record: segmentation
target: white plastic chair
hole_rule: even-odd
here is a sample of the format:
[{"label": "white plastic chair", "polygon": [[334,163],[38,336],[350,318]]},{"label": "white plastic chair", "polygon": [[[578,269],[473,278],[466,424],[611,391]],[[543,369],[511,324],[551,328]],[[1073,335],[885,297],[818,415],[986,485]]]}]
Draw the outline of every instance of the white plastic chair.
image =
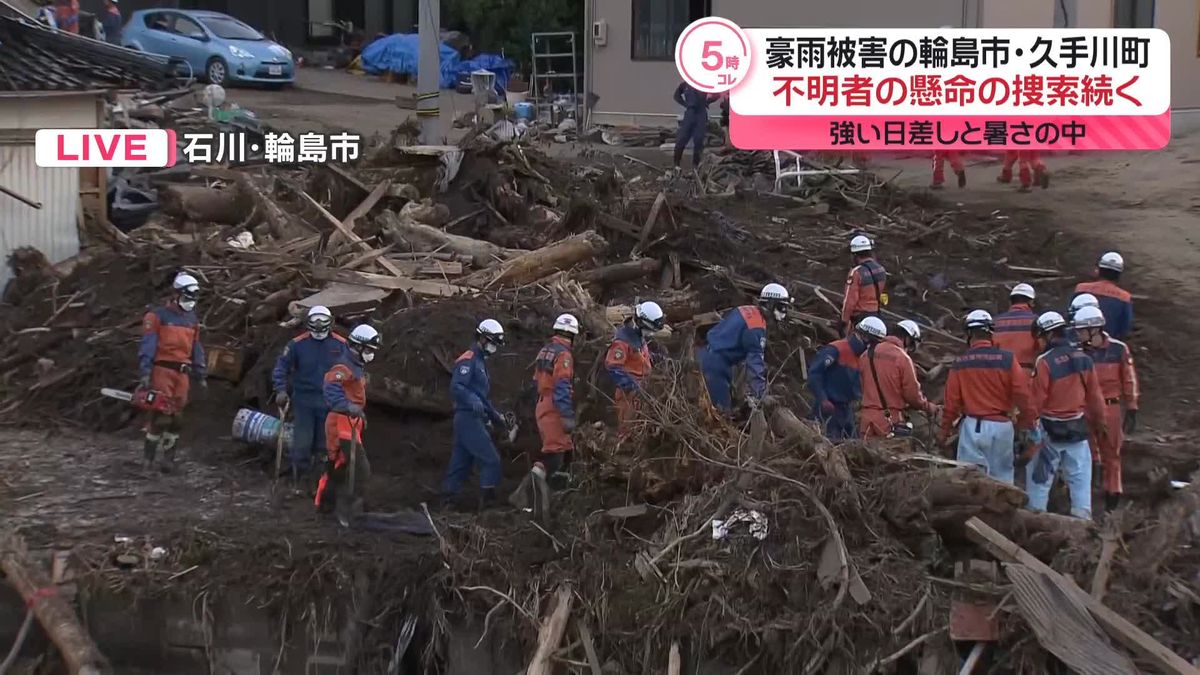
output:
[{"label": "white plastic chair", "polygon": [[[796,152],[788,150],[773,150],[776,176],[774,186],[774,191],[779,193],[783,179],[795,177],[797,187],[802,187],[802,178],[809,175],[854,174],[861,172],[858,168],[844,169],[802,169],[802,155]],[[790,166],[785,168],[784,163],[794,164],[794,169]]]}]

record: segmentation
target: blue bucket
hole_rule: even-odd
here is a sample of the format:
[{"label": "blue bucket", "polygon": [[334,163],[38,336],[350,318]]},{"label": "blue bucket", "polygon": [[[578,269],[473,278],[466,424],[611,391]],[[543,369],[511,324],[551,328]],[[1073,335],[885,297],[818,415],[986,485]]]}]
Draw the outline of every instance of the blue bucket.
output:
[{"label": "blue bucket", "polygon": [[246,408],[241,408],[236,415],[233,422],[232,433],[233,438],[254,445],[276,445],[282,426],[284,447],[289,449],[292,443],[294,431],[293,424],[289,423],[284,424],[277,418],[267,414]]},{"label": "blue bucket", "polygon": [[516,118],[519,120],[533,121],[535,114],[535,107],[533,103],[525,101],[523,102],[519,102],[514,105],[514,110]]}]

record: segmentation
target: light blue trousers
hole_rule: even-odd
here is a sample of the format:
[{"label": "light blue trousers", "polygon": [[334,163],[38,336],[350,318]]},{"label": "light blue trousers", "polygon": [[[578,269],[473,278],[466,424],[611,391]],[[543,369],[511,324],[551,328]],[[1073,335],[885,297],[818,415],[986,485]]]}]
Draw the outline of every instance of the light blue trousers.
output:
[{"label": "light blue trousers", "polygon": [[1029,499],[1028,508],[1035,511],[1044,511],[1047,507],[1050,491],[1060,466],[1069,491],[1071,504],[1071,516],[1091,520],[1091,497],[1092,464],[1090,447],[1086,440],[1072,443],[1056,443],[1050,440],[1042,429],[1043,442],[1037,457],[1026,466],[1026,489]]},{"label": "light blue trousers", "polygon": [[957,452],[957,460],[978,465],[991,477],[1010,484],[1014,483],[1014,428],[1011,421],[991,421],[965,416],[959,427],[959,436]]}]

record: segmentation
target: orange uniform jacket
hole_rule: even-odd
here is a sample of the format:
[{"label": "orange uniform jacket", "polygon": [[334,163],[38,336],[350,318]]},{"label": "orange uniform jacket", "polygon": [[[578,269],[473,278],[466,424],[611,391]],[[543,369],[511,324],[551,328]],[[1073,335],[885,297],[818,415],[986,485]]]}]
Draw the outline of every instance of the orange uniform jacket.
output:
[{"label": "orange uniform jacket", "polygon": [[847,327],[847,334],[853,327],[849,325],[855,315],[862,314],[877,313],[880,309],[880,296],[886,293],[887,274],[885,269],[871,257],[851,269],[847,278],[841,320]]},{"label": "orange uniform jacket", "polygon": [[564,427],[564,419],[574,423],[575,417],[573,402],[573,360],[570,340],[556,336],[539,353],[536,359],[533,378],[538,392],[538,399],[535,410],[536,421],[543,444],[542,453],[566,452],[574,448],[571,437]]},{"label": "orange uniform jacket", "polygon": [[1064,340],[1052,342],[1051,349],[1039,356],[1036,362],[1033,384],[1033,405],[1039,416],[1055,419],[1072,419],[1084,414],[1092,431],[1098,435],[1105,428],[1104,413],[1104,403],[1099,380],[1092,358]]},{"label": "orange uniform jacket", "polygon": [[366,378],[361,368],[355,364],[340,363],[333,366],[325,376],[325,399],[331,410],[326,418],[326,447],[330,456],[335,462],[335,466],[340,466],[345,460],[340,447],[342,442],[347,441],[362,442],[361,434],[364,423],[362,419],[355,419],[346,414],[349,404],[357,405],[360,409],[366,406]]},{"label": "orange uniform jacket", "polygon": [[[900,421],[905,406],[932,414],[937,407],[927,400],[922,393],[912,359],[904,349],[902,341],[896,337],[890,336],[858,357],[858,364],[862,385],[862,408],[882,411],[886,402],[891,420]],[[880,389],[886,401],[880,402]],[[874,360],[874,371],[871,366],[872,353]],[[879,377],[878,387],[875,378],[876,372]]]},{"label": "orange uniform jacket", "polygon": [[998,348],[1011,352],[1024,368],[1031,370],[1038,354],[1036,339],[1031,331],[1037,316],[1028,304],[1019,303],[1012,305],[1010,310],[1001,314],[996,317],[993,339]]},{"label": "orange uniform jacket", "polygon": [[974,340],[967,351],[956,360],[951,369],[947,382],[941,432],[941,439],[948,438],[959,415],[994,421],[1008,420],[1014,408],[1018,410],[1017,429],[1024,430],[1034,428],[1036,410],[1030,402],[1030,378],[1028,372],[1023,370],[1012,353],[1000,349],[990,340]]}]

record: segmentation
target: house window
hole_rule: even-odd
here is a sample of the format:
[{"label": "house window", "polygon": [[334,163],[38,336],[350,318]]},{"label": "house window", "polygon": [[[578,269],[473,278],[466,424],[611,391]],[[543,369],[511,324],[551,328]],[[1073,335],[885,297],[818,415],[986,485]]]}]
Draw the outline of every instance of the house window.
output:
[{"label": "house window", "polygon": [[1115,0],[1114,7],[1114,28],[1154,28],[1154,0]]},{"label": "house window", "polygon": [[632,0],[632,26],[631,55],[633,60],[673,60],[676,42],[683,29],[693,21],[711,14],[711,0]]}]

